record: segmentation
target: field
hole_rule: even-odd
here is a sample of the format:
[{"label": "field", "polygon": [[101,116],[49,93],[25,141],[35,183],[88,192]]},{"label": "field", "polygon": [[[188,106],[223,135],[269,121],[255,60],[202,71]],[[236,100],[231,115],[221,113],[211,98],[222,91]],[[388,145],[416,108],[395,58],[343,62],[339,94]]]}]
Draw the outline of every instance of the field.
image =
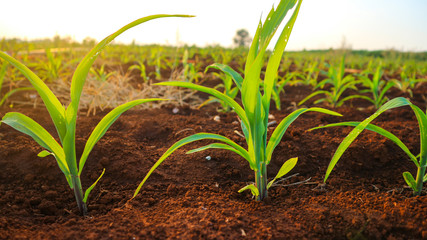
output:
[{"label": "field", "polygon": [[[304,113],[291,124],[278,143],[268,166],[268,179],[273,179],[283,163],[296,156],[299,160],[286,176],[276,181],[262,201],[257,201],[250,191],[238,192],[244,185],[259,181],[247,161],[236,153],[219,148],[212,148],[190,154],[185,152],[216,142],[211,140],[196,141],[176,150],[156,169],[134,198],[134,192],[143,178],[160,157],[176,142],[193,134],[203,132],[220,134],[245,148],[247,144],[236,113],[223,101],[219,101],[206,93],[189,89],[155,84],[173,80],[216,88],[242,105],[242,94],[234,90],[236,84],[217,68],[206,68],[215,63],[226,64],[240,74],[244,74],[248,48],[227,49],[219,47],[200,48],[189,46],[175,47],[155,45],[149,46],[110,44],[98,57],[89,72],[80,100],[75,137],[76,154],[79,158],[85,151],[85,144],[96,125],[112,109],[127,102],[143,98],[163,98],[172,100],[147,102],[122,114],[93,148],[81,173],[81,184],[85,189],[98,180],[87,200],[88,215],[81,216],[74,194],[53,156],[37,157],[43,149],[30,137],[3,123],[0,127],[0,239],[323,239],[427,239],[427,203],[425,188],[415,196],[402,175],[406,170],[416,177],[417,168],[405,152],[392,141],[372,131],[363,131],[344,153],[325,183],[324,178],[334,152],[353,127],[335,127],[308,131],[312,128],[345,121],[363,121],[377,111],[386,101],[399,97],[407,98],[425,113],[427,105],[427,54],[390,51],[371,52],[345,50],[286,52],[281,59],[274,82],[267,132],[268,138],[283,119],[294,111],[306,107],[320,107],[340,113],[342,117],[316,112]],[[36,42],[6,40],[0,41],[0,49],[26,65],[45,83],[65,106],[74,100],[69,94],[73,73],[79,63],[95,44],[91,39],[77,44],[67,39],[55,38]],[[13,66],[1,61],[0,75],[2,104],[0,111],[2,117],[9,112],[23,113],[37,122],[52,134],[57,128],[32,84]],[[422,151],[419,120],[410,106],[402,106],[384,112],[372,122],[397,136],[416,157]],[[332,79],[347,79],[340,94]],[[368,83],[378,79],[377,89],[373,90]],[[266,66],[261,67],[262,79],[266,74]]]}]

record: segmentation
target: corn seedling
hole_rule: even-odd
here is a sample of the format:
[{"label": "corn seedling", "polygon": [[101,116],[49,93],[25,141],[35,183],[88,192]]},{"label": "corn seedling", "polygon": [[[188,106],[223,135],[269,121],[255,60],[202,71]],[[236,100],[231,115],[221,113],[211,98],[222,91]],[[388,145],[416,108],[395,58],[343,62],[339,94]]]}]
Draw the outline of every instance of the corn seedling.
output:
[{"label": "corn seedling", "polygon": [[75,138],[77,117],[78,109],[81,95],[88,73],[98,54],[114,39],[125,31],[144,22],[154,19],[166,17],[190,17],[183,15],[154,15],[139,19],[126,25],[97,44],[85,57],[80,63],[76,69],[72,78],[70,93],[71,97],[71,102],[66,109],[58,99],[40,78],[24,65],[5,53],[0,52],[0,57],[16,67],[27,77],[42,99],[49,113],[56,128],[60,142],[59,144],[53,136],[40,125],[30,118],[20,113],[14,112],[10,112],[4,115],[1,122],[6,124],[21,132],[26,134],[33,138],[40,145],[45,149],[37,155],[43,157],[50,155],[54,156],[70,187],[74,192],[78,207],[82,215],[87,215],[87,210],[86,203],[90,192],[103,174],[86,190],[84,196],[80,178],[83,168],[88,157],[94,146],[105,133],[108,129],[123,112],[137,105],[148,102],[162,99],[141,99],[132,101],[121,105],[109,112],[98,124],[94,129],[87,141],[79,162],[77,164],[76,153]]},{"label": "corn seedling", "polygon": [[416,74],[414,71],[412,75],[408,73],[407,72],[406,67],[404,66],[400,74],[401,79],[400,80],[396,79],[391,80],[394,82],[394,86],[400,90],[404,93],[408,93],[412,99],[413,95],[412,89],[414,89],[415,88],[417,83],[423,82],[427,82],[427,79],[420,78],[418,79],[416,78]]},{"label": "corn seedling", "polygon": [[192,81],[198,82],[198,80],[201,75],[196,69],[193,63],[190,63],[188,60],[188,50],[186,49],[183,56],[182,63],[183,68],[181,74],[180,78],[182,81],[189,82],[194,82]]},{"label": "corn seedling", "polygon": [[143,61],[137,61],[137,63],[129,67],[129,70],[133,70],[135,69],[139,71],[140,73],[140,77],[143,79],[144,83],[148,82],[149,78],[146,73],[146,69],[145,65]]},{"label": "corn seedling", "polygon": [[307,64],[307,65],[303,70],[304,74],[300,74],[303,76],[303,82],[305,85],[309,85],[313,87],[314,87],[317,85],[317,81],[319,73],[320,72],[318,68],[319,63],[316,61],[312,61],[312,62]]},{"label": "corn seedling", "polygon": [[52,53],[50,48],[46,48],[45,53],[46,51],[47,62],[42,62],[40,63],[38,68],[41,72],[40,76],[43,81],[54,81],[58,79],[59,79],[63,69],[62,58],[59,57],[55,58]]},{"label": "corn seedling", "polygon": [[[29,87],[20,87],[22,88],[17,88],[9,90],[8,92],[4,94],[5,95],[0,98],[0,106],[2,106],[7,99],[12,95],[16,93],[21,91],[34,90],[33,88]],[[1,65],[0,72],[0,94],[3,87],[6,72],[9,65],[8,63],[4,63]]]},{"label": "corn seedling", "polygon": [[98,69],[97,69],[93,67],[90,68],[90,72],[94,75],[96,79],[102,82],[104,82],[108,80],[111,77],[117,74],[118,73],[114,71],[110,72],[107,72],[105,69],[105,64],[102,64],[100,68]]},{"label": "corn seedling", "polygon": [[[134,194],[136,196],[147,179],[158,166],[171,154],[180,147],[192,142],[204,139],[209,139],[221,142],[214,143],[186,152],[193,153],[212,148],[229,150],[235,152],[248,161],[250,167],[255,173],[255,184],[249,184],[238,191],[250,190],[257,200],[264,200],[267,196],[267,189],[271,187],[274,181],[288,173],[297,164],[297,158],[291,158],[284,163],[277,174],[271,181],[267,182],[267,166],[270,162],[274,149],[279,143],[289,125],[299,116],[308,111],[315,111],[340,116],[338,113],[320,108],[299,109],[287,116],[276,128],[267,143],[268,120],[272,90],[282,56],[299,11],[302,1],[292,0],[281,0],[277,8],[270,11],[264,23],[260,22],[246,59],[245,72],[244,78],[226,65],[216,64],[219,68],[231,77],[241,92],[243,107],[226,95],[214,89],[186,82],[163,82],[157,84],[190,88],[210,94],[219,99],[228,103],[233,109],[241,120],[241,125],[247,144],[247,150],[226,137],[210,133],[198,133],[180,140],[171,146],[158,160],[153,166],[139,185]],[[264,81],[263,96],[260,90],[260,77],[266,51],[268,45],[288,11],[294,8],[294,12],[281,33],[268,62]]]},{"label": "corn seedling", "polygon": [[[228,74],[227,75],[227,71],[223,71],[222,73],[212,73],[216,76],[222,80],[224,82],[214,87],[214,89],[217,89],[222,88],[223,90],[223,94],[233,99],[237,96],[239,90],[237,86],[233,87],[233,83],[232,76]],[[231,109],[231,107],[227,102],[212,96],[210,96],[206,101],[202,103],[199,107],[200,108],[205,105],[211,103],[216,102],[220,103],[222,108],[220,111],[225,112],[229,112]],[[221,70],[222,66],[224,68],[229,68],[229,66],[216,64],[212,64],[206,68],[205,72],[211,68],[215,68],[216,69]]]},{"label": "corn seedling", "polygon": [[361,90],[360,93],[367,93],[371,94],[371,97],[363,96],[359,96],[359,98],[362,98],[367,100],[374,104],[375,109],[379,109],[380,105],[381,106],[388,100],[385,94],[394,84],[394,82],[387,82],[383,80],[381,80],[383,73],[383,72],[382,68],[381,63],[376,69],[371,80],[368,76],[369,74],[364,75],[360,75],[359,77],[362,81],[363,85],[369,89],[363,90]]},{"label": "corn seedling", "polygon": [[[427,163],[427,114],[423,112],[420,108],[413,104],[408,100],[401,97],[390,100],[381,107],[372,115],[363,121],[361,122],[344,122],[327,125],[311,129],[315,129],[338,126],[351,126],[355,127],[340,144],[330,162],[324,179],[325,183],[328,178],[335,165],[346,150],[362,131],[365,129],[375,132],[387,138],[395,143],[404,151],[417,167],[417,174],[415,179],[410,172],[404,172],[403,176],[408,186],[412,188],[414,195],[420,195],[422,190],[423,183],[427,181],[426,169]],[[417,118],[420,132],[420,154],[416,156],[410,152],[408,148],[398,137],[384,129],[369,123],[371,122],[382,113],[386,111],[397,107],[406,106],[406,104],[410,106],[414,112]]]},{"label": "corn seedling", "polygon": [[315,101],[314,104],[317,104],[326,101],[330,105],[335,108],[340,106],[346,101],[355,98],[361,98],[361,95],[352,95],[347,97],[341,98],[342,94],[349,89],[357,89],[355,85],[359,82],[355,81],[353,76],[351,75],[344,76],[345,72],[345,57],[343,57],[340,64],[338,68],[331,65],[327,73],[328,78],[318,83],[315,89],[319,88],[323,89],[326,84],[330,84],[331,86],[329,90],[317,90],[312,93],[298,103],[298,105],[301,105],[308,100],[317,95],[324,95],[325,97]]}]

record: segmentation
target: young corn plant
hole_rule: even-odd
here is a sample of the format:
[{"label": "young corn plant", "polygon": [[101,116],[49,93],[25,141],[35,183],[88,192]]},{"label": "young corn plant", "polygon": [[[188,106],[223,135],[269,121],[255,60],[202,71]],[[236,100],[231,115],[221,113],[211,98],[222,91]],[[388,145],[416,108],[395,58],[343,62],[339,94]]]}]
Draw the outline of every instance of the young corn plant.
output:
[{"label": "young corn plant", "polygon": [[1,122],[6,124],[21,132],[30,136],[44,149],[38,156],[43,157],[50,155],[54,156],[60,169],[64,174],[67,181],[71,189],[73,189],[78,207],[81,214],[86,215],[87,211],[86,203],[90,192],[103,174],[83,193],[80,177],[86,161],[93,147],[122,113],[135,106],[147,102],[161,100],[156,98],[150,99],[142,99],[136,100],[120,105],[107,114],[98,124],[94,129],[87,141],[79,162],[77,164],[75,139],[77,116],[80,98],[85,81],[91,66],[94,62],[98,54],[114,39],[125,31],[140,24],[154,19],[166,17],[190,17],[185,15],[154,15],[139,19],[128,24],[104,39],[93,48],[78,65],[73,75],[70,92],[71,98],[71,102],[66,109],[42,80],[24,65],[6,53],[0,52],[0,57],[16,67],[24,74],[31,83],[42,99],[47,109],[56,128],[60,142],[58,143],[56,139],[40,125],[30,118],[20,113],[14,112],[10,112],[4,115]]},{"label": "young corn plant", "polygon": [[[3,95],[0,99],[0,106],[2,106],[7,99],[12,95],[16,93],[21,91],[34,90],[33,88],[29,87],[19,87],[21,88],[16,88],[12,89]],[[4,82],[7,69],[9,65],[8,63],[4,63],[1,65],[0,72],[0,94],[3,87]]]},{"label": "young corn plant", "polygon": [[[237,95],[239,90],[237,86],[233,87],[233,83],[232,76],[224,70],[231,67],[229,67],[229,66],[216,64],[212,64],[206,68],[205,73],[211,68],[217,69],[222,71],[224,72],[220,74],[218,73],[213,73],[223,81],[223,83],[217,85],[214,89],[222,88],[223,90],[223,94],[224,94],[232,99],[234,99]],[[210,96],[206,101],[202,103],[199,107],[200,108],[205,105],[211,103],[216,102],[220,103],[222,108],[220,111],[224,112],[228,112],[231,111],[231,107],[227,102],[223,101],[222,100],[212,96]]]},{"label": "young corn plant", "polygon": [[352,95],[347,97],[341,98],[342,94],[349,89],[357,89],[356,85],[359,81],[355,81],[353,76],[351,75],[344,76],[345,72],[345,57],[343,57],[339,66],[339,67],[330,66],[327,74],[328,78],[318,83],[315,89],[322,89],[327,84],[331,84],[330,90],[317,90],[299,102],[298,105],[301,105],[308,100],[317,95],[324,95],[325,97],[315,101],[314,104],[317,104],[326,101],[330,105],[335,108],[340,106],[346,101],[355,98],[364,98],[359,95]]},{"label": "young corn plant", "polygon": [[90,71],[95,77],[98,81],[105,82],[111,77],[117,74],[117,72],[115,71],[107,72],[105,69],[105,64],[102,64],[100,68],[98,69],[97,69],[93,67],[90,68]]},{"label": "young corn plant", "polygon": [[396,79],[392,79],[392,83],[393,82],[395,87],[402,91],[404,93],[408,93],[412,99],[413,95],[412,89],[414,89],[418,83],[423,82],[427,82],[427,79],[420,78],[416,78],[416,73],[414,72],[411,74],[407,73],[406,66],[404,66],[400,74],[401,78],[400,80]]},{"label": "young corn plant", "polygon": [[[410,102],[410,101],[402,97],[398,97],[391,100],[386,103],[381,107],[372,115],[363,121],[361,122],[344,122],[326,125],[314,128],[312,130],[316,129],[339,126],[351,126],[355,127],[346,137],[341,143],[335,152],[329,164],[324,180],[325,183],[334,167],[345,151],[363,130],[366,129],[377,133],[389,139],[399,146],[404,151],[417,167],[417,174],[415,179],[410,172],[404,172],[403,176],[408,186],[412,188],[414,195],[420,195],[422,191],[423,182],[427,182],[426,168],[427,164],[427,112],[425,113],[418,107]],[[417,156],[411,153],[407,146],[397,137],[393,134],[386,130],[370,123],[377,117],[384,112],[391,109],[408,105],[411,107],[417,117],[420,133],[420,152]]]},{"label": "young corn plant", "polygon": [[312,60],[310,61],[312,62],[308,62],[304,68],[303,70],[303,74],[299,74],[304,78],[302,78],[303,80],[302,81],[304,85],[315,87],[317,84],[317,82],[318,76],[320,72],[318,67],[319,63],[318,61]]},{"label": "young corn plant", "polygon": [[[281,103],[280,96],[281,92],[284,92],[284,86],[290,83],[294,83],[296,81],[295,79],[298,74],[299,73],[293,72],[288,72],[285,76],[281,77],[277,74],[277,75],[272,88],[272,98],[275,104],[275,106],[277,110],[281,110]],[[263,87],[263,82],[261,82],[261,86]]]},{"label": "young corn plant", "polygon": [[[281,0],[277,8],[270,11],[264,23],[260,21],[246,60],[244,77],[225,65],[216,64],[220,69],[228,74],[241,92],[243,107],[228,96],[214,89],[186,82],[163,82],[156,85],[176,86],[190,88],[207,93],[229,104],[241,120],[241,127],[247,143],[247,149],[245,149],[228,138],[220,135],[209,133],[198,133],[180,140],[171,146],[158,160],[149,171],[134,193],[135,198],[143,185],[156,168],[170,155],[176,150],[189,143],[200,140],[209,139],[219,141],[187,152],[192,153],[212,148],[229,150],[235,152],[248,161],[250,168],[255,172],[255,183],[244,187],[238,191],[250,190],[257,200],[263,200],[268,196],[267,190],[273,185],[274,181],[288,173],[297,164],[297,158],[291,158],[284,163],[276,176],[268,183],[267,174],[267,166],[271,160],[273,151],[280,141],[289,125],[300,115],[309,111],[315,111],[340,116],[338,113],[320,108],[302,108],[295,111],[282,120],[271,135],[267,142],[268,120],[272,90],[282,56],[299,11],[302,0]],[[264,79],[263,96],[261,92],[261,72],[267,47],[276,31],[288,12],[294,8],[293,13],[280,35],[268,62]]]},{"label": "young corn plant", "polygon": [[48,61],[45,62],[41,61],[36,65],[36,69],[40,71],[39,73],[39,77],[44,81],[48,81],[52,82],[60,78],[60,76],[65,69],[65,67],[63,63],[63,58],[59,56],[58,57],[54,57],[50,48],[46,48],[45,50],[46,56]]},{"label": "young corn plant", "polygon": [[144,62],[145,61],[139,60],[141,61],[137,61],[137,63],[129,67],[129,70],[133,70],[135,69],[139,71],[140,71],[140,76],[143,80],[145,84],[146,83],[149,81],[149,78],[146,73],[146,68]]},{"label": "young corn plant", "polygon": [[369,101],[374,105],[375,109],[379,109],[379,107],[383,105],[388,99],[385,95],[388,90],[392,87],[394,86],[394,82],[391,81],[387,82],[383,80],[381,80],[383,73],[382,67],[380,63],[376,69],[374,74],[373,75],[372,79],[371,79],[366,75],[361,75],[358,77],[362,80],[362,84],[366,87],[368,87],[369,88],[365,90],[361,90],[360,93],[367,93],[371,94],[371,97],[364,96],[360,96],[360,97]]}]

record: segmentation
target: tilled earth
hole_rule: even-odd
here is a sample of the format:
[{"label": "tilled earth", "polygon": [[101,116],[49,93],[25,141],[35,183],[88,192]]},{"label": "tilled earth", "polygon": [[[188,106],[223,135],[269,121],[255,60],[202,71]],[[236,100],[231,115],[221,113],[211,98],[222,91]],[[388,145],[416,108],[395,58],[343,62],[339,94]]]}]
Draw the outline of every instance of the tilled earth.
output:
[{"label": "tilled earth", "polygon": [[[427,195],[413,197],[410,189],[406,188],[402,173],[409,170],[414,176],[416,168],[402,150],[389,140],[370,132],[363,132],[342,157],[327,182],[323,185],[323,177],[333,153],[351,128],[344,127],[307,131],[312,127],[342,121],[363,120],[375,111],[356,101],[336,110],[345,117],[335,117],[317,113],[306,113],[296,120],[289,128],[275,151],[268,169],[269,177],[274,177],[283,162],[292,157],[299,157],[298,163],[289,175],[295,175],[269,191],[269,199],[263,202],[254,201],[249,192],[237,193],[238,189],[254,181],[254,175],[246,161],[234,153],[221,150],[210,150],[189,155],[185,152],[208,142],[201,142],[190,144],[175,152],[153,173],[136,198],[130,199],[137,186],[154,163],[175,141],[198,132],[210,132],[224,135],[245,147],[245,140],[234,131],[240,131],[235,113],[216,113],[214,106],[198,109],[181,108],[176,114],[172,113],[172,106],[149,110],[135,109],[122,115],[95,147],[88,159],[82,175],[83,189],[91,185],[105,168],[105,174],[91,194],[88,201],[89,217],[79,216],[74,196],[53,157],[39,158],[36,154],[42,150],[32,139],[4,124],[0,126],[0,239],[289,239],[427,239]],[[415,153],[419,152],[419,130],[415,116],[408,106],[383,113],[374,123],[394,133]],[[89,134],[106,112],[87,117],[83,112],[78,119],[77,154],[81,154]],[[22,112],[34,119],[51,132],[56,132],[46,111],[42,108],[17,107],[11,109],[2,107],[1,115],[8,111]],[[303,87],[288,87],[284,99],[301,100],[310,91]],[[290,100],[282,101],[283,111],[271,111],[277,123],[293,110]],[[421,99],[414,101],[423,108]],[[216,115],[220,117],[218,122],[213,120]]]}]

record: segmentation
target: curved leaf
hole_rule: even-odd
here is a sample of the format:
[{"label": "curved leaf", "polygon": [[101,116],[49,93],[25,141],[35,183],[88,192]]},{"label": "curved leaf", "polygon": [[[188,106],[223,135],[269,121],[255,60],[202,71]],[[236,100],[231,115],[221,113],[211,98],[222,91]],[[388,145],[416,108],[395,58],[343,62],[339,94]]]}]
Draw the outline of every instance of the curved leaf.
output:
[{"label": "curved leaf", "polygon": [[294,168],[298,160],[298,157],[294,157],[296,158],[292,158],[286,161],[282,166],[273,180],[270,181],[267,186],[267,189],[269,189],[276,180],[282,177],[289,172]]},{"label": "curved leaf", "polygon": [[427,116],[420,108],[415,105],[410,105],[413,110],[417,118],[419,126],[420,134],[420,167],[425,167],[426,164],[427,166]]},{"label": "curved leaf", "polygon": [[2,58],[17,68],[30,82],[38,93],[42,99],[53,121],[56,128],[61,141],[64,137],[66,133],[65,118],[65,110],[64,108],[57,98],[42,80],[28,68],[24,65],[12,57],[5,53],[0,52],[0,58]]},{"label": "curved leaf", "polygon": [[349,96],[348,96],[344,98],[343,98],[337,102],[336,107],[340,107],[344,102],[355,98],[359,98],[362,99],[367,100],[375,104],[375,102],[373,100],[366,96],[360,95],[351,95]]},{"label": "curved leaf", "polygon": [[86,190],[84,195],[83,202],[86,203],[90,193],[96,185],[100,179],[101,179],[105,172],[105,168],[104,168],[101,174],[93,184]]},{"label": "curved leaf", "polygon": [[320,91],[316,91],[312,93],[306,97],[298,103],[298,106],[302,105],[303,103],[315,96],[321,94],[326,94],[329,92],[322,90],[318,90]]},{"label": "curved leaf", "polygon": [[214,89],[202,86],[187,82],[169,81],[171,82],[160,82],[153,85],[173,86],[183,87],[192,89],[207,93],[225,102],[233,108],[236,113],[242,121],[246,126],[249,126],[249,121],[242,107],[235,101],[231,98],[220,92]]},{"label": "curved leaf", "polygon": [[412,188],[414,190],[412,191],[417,191],[416,187],[416,183],[415,180],[411,174],[412,173],[406,172],[404,172],[403,175],[404,179],[408,186]]},{"label": "curved leaf", "polygon": [[34,90],[34,88],[28,87],[24,87],[20,88],[16,88],[11,90],[4,95],[0,101],[0,106],[4,105],[3,104],[6,100],[8,98],[12,95],[17,92],[29,90]]},{"label": "curved leaf", "polygon": [[34,139],[38,144],[49,151],[53,153],[57,161],[58,165],[67,178],[69,174],[69,170],[65,161],[65,156],[63,150],[56,140],[40,125],[36,122],[30,118],[20,113],[16,112],[9,112],[4,115],[1,122],[2,122],[27,135]]},{"label": "curved leaf", "polygon": [[406,99],[402,97],[398,97],[391,100],[386,103],[372,115],[363,121],[353,129],[341,143],[335,152],[329,164],[327,171],[325,175],[324,181],[325,183],[334,167],[338,161],[345,151],[356,138],[369,124],[372,121],[382,113],[387,110],[407,105],[411,105],[411,103]]},{"label": "curved leaf", "polygon": [[215,64],[212,64],[207,67],[206,66],[205,73],[206,73],[208,69],[213,68],[219,70],[220,70],[232,78],[238,88],[241,89],[243,81],[243,80],[242,76],[230,67],[228,65],[217,63],[213,63]]},{"label": "curved leaf", "polygon": [[189,154],[202,151],[209,149],[220,149],[229,150],[234,152],[238,154],[248,161],[249,163],[251,162],[250,157],[247,151],[240,151],[229,145],[220,143],[213,143],[199,148],[188,151],[187,154]]},{"label": "curved leaf", "polygon": [[[297,17],[299,12],[302,1],[303,0],[299,1],[297,6],[288,22],[286,24],[277,41],[272,54],[268,62],[264,82],[265,87],[264,90],[264,94],[263,98],[264,108],[267,108],[269,105],[269,101],[271,97],[271,93],[275,80],[280,63],[289,38]],[[286,14],[290,9],[294,7],[295,3],[291,4],[290,5],[288,1],[288,5],[283,5],[279,4],[278,10],[281,14],[280,18],[278,18],[276,24],[280,24]],[[277,25],[275,28],[279,27]]]},{"label": "curved leaf", "polygon": [[97,125],[91,134],[87,141],[79,163],[79,176],[80,176],[88,156],[92,150],[94,146],[106,132],[113,123],[117,120],[120,115],[131,108],[140,104],[148,102],[155,101],[165,100],[166,99],[153,98],[151,99],[141,99],[128,102],[117,107],[111,111],[105,116],[102,119]]},{"label": "curved leaf", "polygon": [[253,196],[257,197],[258,195],[259,197],[259,191],[255,185],[251,184],[248,185],[238,190],[239,194],[240,193],[246,190],[250,190]]},{"label": "curved leaf", "polygon": [[[412,154],[407,147],[400,139],[390,132],[382,128],[372,124],[368,124],[365,129],[368,130],[375,132],[387,138],[392,141],[402,149],[410,158],[416,165],[416,166],[420,166],[419,165],[417,161],[417,157]],[[356,127],[361,123],[359,122],[339,122],[341,123],[328,124],[328,125],[316,127],[309,130],[309,131],[317,129],[332,127],[339,126],[352,126]]]},{"label": "curved leaf", "polygon": [[[223,136],[215,134],[207,133],[198,133],[193,135],[192,135],[182,139],[172,145],[157,161],[152,167],[141,182],[137,188],[133,196],[133,198],[138,194],[141,188],[148,178],[157,167],[170,155],[175,151],[181,147],[192,142],[205,139],[208,139],[221,141],[226,143],[233,147],[235,149],[241,152],[245,152],[247,151],[231,140]],[[251,162],[250,163],[251,167],[253,167],[255,163]],[[245,155],[247,154],[242,154]]]},{"label": "curved leaf", "polygon": [[88,73],[91,67],[99,53],[112,41],[118,36],[129,29],[138,25],[145,22],[155,19],[159,18],[172,17],[194,17],[190,15],[177,15],[159,14],[141,18],[134,21],[124,26],[117,31],[107,37],[97,44],[84,58],[80,63],[75,71],[72,79],[71,90],[71,103],[69,109],[71,106],[71,111],[77,112],[79,102],[82,90]]}]

